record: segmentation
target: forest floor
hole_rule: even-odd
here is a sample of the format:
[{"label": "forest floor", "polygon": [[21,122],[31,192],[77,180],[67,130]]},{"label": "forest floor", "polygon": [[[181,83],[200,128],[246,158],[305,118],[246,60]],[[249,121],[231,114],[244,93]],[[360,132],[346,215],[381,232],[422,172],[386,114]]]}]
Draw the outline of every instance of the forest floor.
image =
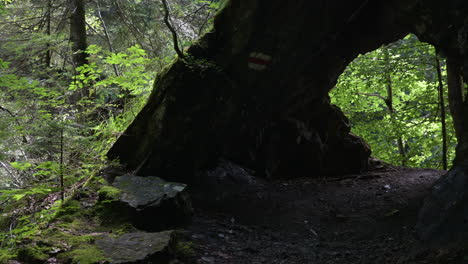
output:
[{"label": "forest floor", "polygon": [[197,209],[193,223],[189,230],[190,237],[197,245],[197,263],[232,264],[283,263],[292,264],[301,263],[333,264],[344,263],[348,264],[421,263],[464,263],[451,258],[449,252],[432,252],[421,250],[421,246],[414,236],[413,228],[417,220],[418,211],[434,182],[446,172],[426,169],[407,169],[395,167],[386,167],[359,175],[350,175],[344,178],[334,179],[316,179],[306,178],[287,181],[257,182],[255,191],[241,192],[228,199],[220,200],[218,205],[203,209]]}]

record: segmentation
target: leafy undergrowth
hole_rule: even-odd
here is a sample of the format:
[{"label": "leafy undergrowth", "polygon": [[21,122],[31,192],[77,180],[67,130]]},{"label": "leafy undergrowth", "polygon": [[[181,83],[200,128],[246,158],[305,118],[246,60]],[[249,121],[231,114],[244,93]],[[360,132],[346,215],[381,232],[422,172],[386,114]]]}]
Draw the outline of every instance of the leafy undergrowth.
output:
[{"label": "leafy undergrowth", "polygon": [[0,263],[9,263],[9,261],[15,260],[26,263],[98,263],[106,261],[102,251],[94,245],[94,241],[100,238],[114,236],[135,230],[132,226],[126,223],[124,218],[120,221],[111,221],[115,216],[109,208],[105,205],[109,203],[115,193],[112,187],[106,186],[105,180],[99,177],[94,177],[76,190],[72,196],[63,203],[60,199],[60,194],[55,192],[49,193],[20,194],[13,192],[3,193],[4,202],[1,206],[2,213],[0,224],[3,231],[0,235],[1,244],[0,251]]}]

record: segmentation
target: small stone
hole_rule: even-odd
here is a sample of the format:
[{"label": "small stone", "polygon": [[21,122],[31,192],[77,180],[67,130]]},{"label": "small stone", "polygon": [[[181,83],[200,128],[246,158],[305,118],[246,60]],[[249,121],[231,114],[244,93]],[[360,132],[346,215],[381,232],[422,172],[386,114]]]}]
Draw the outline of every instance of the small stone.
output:
[{"label": "small stone", "polygon": [[216,260],[212,257],[203,257],[200,259],[206,263],[212,263]]}]

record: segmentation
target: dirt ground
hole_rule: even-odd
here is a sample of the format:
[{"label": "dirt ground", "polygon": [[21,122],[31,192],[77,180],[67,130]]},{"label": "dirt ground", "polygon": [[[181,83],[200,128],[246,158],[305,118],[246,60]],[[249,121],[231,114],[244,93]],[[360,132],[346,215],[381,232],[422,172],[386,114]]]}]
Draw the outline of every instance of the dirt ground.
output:
[{"label": "dirt ground", "polygon": [[254,189],[224,197],[208,208],[197,209],[193,223],[189,230],[190,237],[198,246],[197,263],[233,264],[282,263],[286,264],[307,263],[327,264],[344,263],[348,264],[413,263],[452,263],[464,263],[459,256],[451,256],[442,252],[435,252],[424,251],[414,236],[413,229],[417,219],[418,210],[434,182],[446,172],[433,170],[387,167],[360,175],[352,175],[339,179],[315,179],[307,178],[288,181],[264,182],[257,182]]}]

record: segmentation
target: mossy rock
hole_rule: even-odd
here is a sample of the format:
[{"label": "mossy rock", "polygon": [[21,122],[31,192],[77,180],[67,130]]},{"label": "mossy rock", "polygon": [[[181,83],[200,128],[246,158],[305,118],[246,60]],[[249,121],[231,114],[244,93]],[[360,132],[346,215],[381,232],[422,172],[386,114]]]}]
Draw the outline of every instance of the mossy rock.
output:
[{"label": "mossy rock", "polygon": [[103,251],[94,245],[87,244],[89,245],[84,245],[65,253],[59,254],[58,258],[68,263],[75,264],[87,264],[102,263],[108,260],[104,255]]},{"label": "mossy rock", "polygon": [[106,258],[110,260],[111,263],[153,263],[164,264],[169,263],[173,257],[172,253],[175,242],[175,231],[163,231],[165,232],[153,233],[141,232],[127,233],[115,238],[109,238],[111,237],[96,241],[96,245],[103,253]]},{"label": "mossy rock", "polygon": [[146,231],[154,232],[181,227],[191,222],[192,211],[191,202],[187,190],[187,185],[179,183],[167,182],[157,177],[142,177],[131,175],[123,175],[116,178],[112,186],[104,186],[99,192],[99,197],[100,213],[104,224],[109,225],[129,222],[138,229]]},{"label": "mossy rock", "polygon": [[99,201],[114,201],[119,199],[120,198],[121,190],[117,188],[110,186],[104,186],[98,191]]}]

